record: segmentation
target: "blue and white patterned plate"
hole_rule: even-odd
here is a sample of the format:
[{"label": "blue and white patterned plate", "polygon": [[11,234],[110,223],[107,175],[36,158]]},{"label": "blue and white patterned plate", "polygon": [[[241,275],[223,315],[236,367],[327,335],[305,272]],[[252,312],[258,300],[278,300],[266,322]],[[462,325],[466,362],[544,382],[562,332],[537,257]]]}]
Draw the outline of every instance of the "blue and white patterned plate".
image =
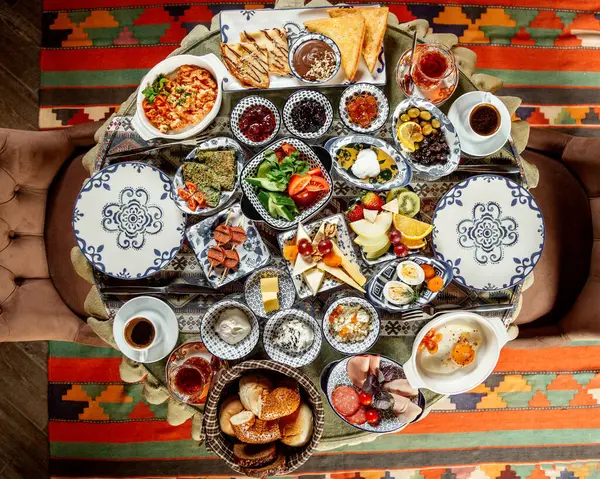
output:
[{"label": "blue and white patterned plate", "polygon": [[177,193],[178,189],[185,186],[185,182],[183,178],[183,163],[178,169],[173,179],[173,198],[179,208],[186,213],[191,215],[206,216],[213,214],[223,208],[228,204],[239,187],[239,178],[245,159],[245,154],[243,149],[237,141],[227,137],[217,137],[202,142],[187,155],[184,161],[195,161],[196,153],[201,150],[227,150],[232,149],[236,151],[236,157],[237,171],[234,189],[230,191],[222,191],[219,203],[216,207],[198,208],[194,212],[188,207],[186,202]]},{"label": "blue and white patterned plate", "polygon": [[491,291],[513,287],[522,282],[533,269],[541,257],[545,238],[544,222],[540,209],[532,195],[518,184],[506,178],[493,175],[479,175],[466,179],[452,188],[440,199],[431,221],[435,228],[432,234],[432,243],[435,254],[453,268],[455,282],[472,289]]},{"label": "blue and white patterned plate", "polygon": [[[314,222],[303,225],[309,236],[313,238],[323,222],[337,224],[337,246],[348,259],[356,265],[360,265],[354,249],[352,243],[344,218],[342,214],[337,214]],[[299,298],[304,299],[312,296],[311,290],[303,279],[302,275],[294,275],[294,265],[285,260],[286,266],[294,283]],[[294,230],[281,233],[276,237],[281,251],[283,251],[284,246],[291,243],[296,237],[297,230]],[[326,275],[318,292],[320,293],[334,289],[344,284],[334,279],[330,275]]]},{"label": "blue and white patterned plate", "polygon": [[[338,111],[340,118],[346,127],[360,134],[372,133],[378,130],[384,125],[388,118],[390,109],[388,100],[383,91],[379,88],[373,85],[366,83],[359,83],[351,85],[343,91],[340,98]],[[377,116],[371,124],[367,127],[362,127],[352,122],[346,109],[346,103],[355,96],[364,93],[371,94],[377,100],[378,108],[378,112]]]},{"label": "blue and white patterned plate", "polygon": [[[241,142],[252,147],[258,147],[266,144],[274,140],[280,130],[281,124],[281,116],[277,107],[273,102],[265,98],[257,96],[248,96],[241,99],[233,108],[230,115],[230,129],[236,138]],[[261,141],[257,142],[246,137],[239,127],[239,122],[242,115],[248,108],[256,105],[260,105],[269,109],[273,114],[275,118],[275,127],[273,132],[268,137]]]},{"label": "blue and white patterned plate", "polygon": [[125,162],[110,165],[94,174],[84,185],[77,198],[73,213],[72,223],[77,243],[85,256],[94,267],[107,275],[122,279],[138,279],[147,277],[161,270],[175,257],[184,239],[185,217],[172,199],[172,181],[165,173],[154,167],[141,162]]},{"label": "blue and white patterned plate", "polygon": [[[369,350],[377,341],[380,333],[380,319],[376,309],[366,300],[357,296],[345,296],[334,301],[330,304],[323,317],[322,327],[324,336],[328,343],[336,350],[344,354],[359,354]],[[329,318],[333,311],[339,306],[352,306],[359,305],[369,314],[371,322],[371,329],[364,340],[355,342],[343,342],[331,328]]]},{"label": "blue and white patterned plate", "polygon": [[[218,288],[235,280],[241,279],[269,262],[271,257],[268,248],[264,243],[253,221],[246,218],[242,213],[239,203],[235,203],[231,207],[203,220],[187,229],[186,234],[202,269],[212,287]],[[245,228],[247,236],[245,243],[236,247],[240,260],[237,270],[230,270],[223,277],[223,267],[211,268],[207,255],[208,251],[215,243],[213,236],[217,226],[228,221],[229,226],[241,226]]]},{"label": "blue and white patterned plate", "polygon": [[[263,318],[269,318],[273,316],[280,310],[291,308],[295,301],[296,295],[294,285],[290,276],[284,271],[278,268],[272,267],[266,267],[253,273],[246,281],[244,287],[244,294],[245,300],[255,314]],[[278,310],[266,313],[262,299],[261,286],[261,278],[271,278],[278,277],[279,291],[278,296],[279,306]]]},{"label": "blue and white patterned plate", "polygon": [[[332,162],[335,172],[347,183],[361,189],[379,192],[405,186],[410,183],[412,176],[412,170],[407,160],[405,155],[381,139],[366,135],[357,135],[344,136],[331,139],[326,142],[325,147],[332,157]],[[337,159],[337,155],[340,149],[350,144],[355,144],[357,143],[364,144],[378,148],[390,155],[395,162],[398,169],[397,176],[393,179],[384,183],[374,183],[358,178],[350,171],[342,167]]]},{"label": "blue and white patterned plate", "polygon": [[[326,96],[319,92],[311,90],[301,90],[292,94],[285,102],[283,110],[283,121],[286,128],[290,133],[296,137],[309,140],[319,138],[326,134],[333,122],[333,108],[330,102]],[[292,117],[292,111],[294,107],[303,100],[313,100],[320,104],[325,109],[325,123],[316,132],[301,132],[294,127]]]},{"label": "blue and white patterned plate", "polygon": [[[200,332],[202,340],[209,352],[219,358],[227,360],[234,360],[243,358],[250,354],[258,343],[260,332],[258,321],[252,310],[245,304],[238,301],[227,299],[216,303],[207,311],[202,319]],[[230,309],[239,309],[245,314],[251,326],[251,331],[243,340],[235,344],[230,344],[224,341],[218,334],[215,329],[215,325],[220,317],[221,313]]]},{"label": "blue and white patterned plate", "polygon": [[[268,356],[273,360],[296,368],[308,365],[316,359],[321,349],[322,341],[322,337],[321,328],[317,320],[305,312],[297,309],[289,309],[280,311],[267,321],[263,334],[263,345]],[[275,334],[281,327],[286,322],[291,320],[298,320],[303,322],[311,328],[314,336],[313,342],[307,350],[299,354],[295,354],[284,351],[274,344]]]},{"label": "blue and white patterned plate", "polygon": [[[293,42],[292,46],[289,50],[288,55],[288,63],[291,71],[294,76],[303,83],[315,85],[326,83],[336,76],[339,71],[341,64],[341,53],[337,44],[330,38],[324,35],[316,33],[306,33]],[[298,48],[305,43],[313,40],[319,40],[327,44],[333,51],[336,63],[334,69],[329,77],[321,81],[314,81],[303,78],[296,70],[293,60]]]},{"label": "blue and white patterned plate", "polygon": [[[413,309],[419,308],[433,301],[438,295],[442,291],[449,285],[453,278],[453,274],[452,269],[449,265],[438,259],[419,255],[410,255],[410,256],[387,263],[380,268],[367,283],[366,288],[368,298],[375,307],[399,313]],[[425,264],[431,265],[434,268],[436,275],[441,276],[444,281],[444,286],[439,292],[432,292],[423,284],[419,297],[416,301],[410,304],[402,305],[396,305],[391,303],[385,298],[384,291],[385,285],[391,281],[399,281],[397,270],[398,265],[405,261],[412,261],[420,265]]]},{"label": "blue and white patterned plate", "polygon": [[441,131],[444,135],[450,148],[450,153],[446,162],[441,164],[430,166],[424,166],[416,162],[412,161],[410,152],[406,152],[407,159],[413,170],[414,175],[420,179],[428,181],[433,181],[451,173],[457,168],[460,160],[461,150],[460,140],[455,128],[446,115],[433,104],[423,99],[414,97],[408,98],[399,103],[394,111],[391,124],[393,137],[395,145],[400,151],[405,151],[404,147],[398,138],[397,129],[400,119],[401,114],[413,107],[429,111],[433,117],[439,120],[441,124]]}]

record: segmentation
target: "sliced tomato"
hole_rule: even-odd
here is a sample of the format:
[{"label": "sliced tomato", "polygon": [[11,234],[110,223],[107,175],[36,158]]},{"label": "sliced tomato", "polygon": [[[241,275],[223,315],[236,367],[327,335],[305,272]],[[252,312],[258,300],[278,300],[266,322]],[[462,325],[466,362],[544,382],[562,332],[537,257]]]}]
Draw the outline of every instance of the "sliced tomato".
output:
[{"label": "sliced tomato", "polygon": [[296,195],[290,195],[296,204],[300,207],[306,207],[314,203],[317,199],[319,194],[316,192],[305,189]]},{"label": "sliced tomato", "polygon": [[195,194],[194,192],[193,198],[198,204],[198,206],[202,207],[202,208],[206,206],[206,198],[204,194],[200,192],[196,192]]},{"label": "sliced tomato", "polygon": [[198,204],[196,200],[192,197],[187,200],[187,205],[190,210],[195,211],[197,210]]},{"label": "sliced tomato", "polygon": [[177,192],[178,192],[179,197],[185,201],[188,201],[192,196],[192,195],[189,191],[184,188],[178,188]]},{"label": "sliced tomato", "polygon": [[292,176],[288,185],[288,194],[291,196],[297,195],[299,193],[304,190],[311,180],[312,177],[307,175],[306,176],[302,176],[296,174],[292,175]]},{"label": "sliced tomato", "polygon": [[325,179],[319,176],[309,176],[310,180],[309,184],[306,187],[308,191],[316,192],[327,191],[330,189],[329,185]]},{"label": "sliced tomato", "polygon": [[197,186],[193,183],[188,181],[184,183],[186,184],[185,185],[189,191],[192,195],[198,191]]},{"label": "sliced tomato", "polygon": [[315,168],[308,171],[308,175],[313,176],[322,176],[323,174],[321,168]]},{"label": "sliced tomato", "polygon": [[288,143],[285,143],[280,146],[281,150],[282,149],[286,156],[287,156],[296,151],[297,151],[295,147],[292,145]]}]

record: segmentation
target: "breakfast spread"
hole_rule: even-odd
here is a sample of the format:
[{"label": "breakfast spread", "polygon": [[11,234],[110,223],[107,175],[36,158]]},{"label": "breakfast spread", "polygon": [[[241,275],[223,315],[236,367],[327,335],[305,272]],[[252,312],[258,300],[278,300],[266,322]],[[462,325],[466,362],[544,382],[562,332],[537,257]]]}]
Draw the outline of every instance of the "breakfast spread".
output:
[{"label": "breakfast spread", "polygon": [[475,361],[477,352],[484,341],[480,330],[469,325],[458,321],[445,324],[439,328],[429,330],[419,345],[417,357],[419,364],[427,371],[440,374],[449,374],[461,368],[467,367]]},{"label": "breakfast spread", "polygon": [[373,328],[372,319],[370,313],[363,308],[360,304],[341,304],[334,309],[328,319],[330,329],[335,338],[342,342],[360,342],[365,340]]},{"label": "breakfast spread", "polygon": [[289,378],[271,377],[260,373],[247,374],[240,378],[236,392],[225,398],[219,408],[219,424],[221,432],[236,441],[233,445],[233,458],[248,476],[261,477],[278,474],[285,468],[286,456],[296,448],[304,447],[312,437],[314,425],[312,408],[303,399],[297,382]]},{"label": "breakfast spread", "polygon": [[162,133],[169,133],[178,132],[201,122],[213,108],[217,99],[218,87],[216,81],[211,72],[206,69],[193,65],[183,65],[176,70],[166,75],[160,74],[143,91],[144,99],[142,105],[145,114],[150,123]]},{"label": "breakfast spread", "polygon": [[251,324],[245,312],[238,308],[233,308],[222,311],[214,327],[216,332],[222,340],[229,344],[233,345],[238,343],[247,337],[251,331]]}]

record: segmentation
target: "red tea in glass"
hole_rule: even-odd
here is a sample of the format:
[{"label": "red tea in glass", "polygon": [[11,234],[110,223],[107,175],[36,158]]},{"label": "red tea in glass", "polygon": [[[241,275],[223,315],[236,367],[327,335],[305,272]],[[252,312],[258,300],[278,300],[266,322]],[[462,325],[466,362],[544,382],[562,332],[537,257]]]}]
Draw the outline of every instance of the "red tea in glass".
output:
[{"label": "red tea in glass", "polygon": [[422,97],[434,104],[439,105],[448,99],[453,93],[458,83],[458,69],[453,54],[443,46],[432,44],[421,44],[416,46],[414,59],[411,63],[411,50],[406,50],[398,62],[396,73],[397,84],[407,96],[415,96]]},{"label": "red tea in glass", "polygon": [[210,362],[200,357],[195,356],[188,359],[180,366],[171,372],[169,379],[171,388],[179,393],[183,397],[185,401],[196,403],[204,399],[207,395],[213,371]]}]

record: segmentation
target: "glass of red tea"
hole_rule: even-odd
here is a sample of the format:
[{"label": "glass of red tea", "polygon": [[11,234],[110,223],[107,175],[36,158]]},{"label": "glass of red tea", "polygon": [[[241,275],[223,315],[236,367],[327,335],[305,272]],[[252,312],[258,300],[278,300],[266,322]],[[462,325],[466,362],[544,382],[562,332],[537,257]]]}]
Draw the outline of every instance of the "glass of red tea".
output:
[{"label": "glass of red tea", "polygon": [[421,97],[436,105],[442,104],[454,93],[459,79],[457,63],[454,56],[450,50],[441,45],[435,44],[418,44],[415,49],[414,57],[411,62],[411,49],[404,52],[398,62],[396,69],[396,82],[407,97],[414,96]]},{"label": "glass of red tea", "polygon": [[168,379],[170,388],[177,393],[178,398],[184,402],[199,403],[206,398],[212,378],[213,370],[211,363],[207,360],[198,356],[189,357],[181,366],[175,368],[168,373]]}]

